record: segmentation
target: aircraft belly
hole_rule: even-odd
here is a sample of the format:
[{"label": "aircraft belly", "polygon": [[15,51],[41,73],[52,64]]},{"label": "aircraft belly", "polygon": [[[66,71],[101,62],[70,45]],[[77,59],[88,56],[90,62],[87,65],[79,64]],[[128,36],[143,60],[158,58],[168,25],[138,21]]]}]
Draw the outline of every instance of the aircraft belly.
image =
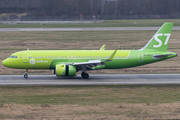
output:
[{"label": "aircraft belly", "polygon": [[119,60],[114,60],[110,62],[105,63],[105,68],[103,69],[116,69],[127,68],[131,67],[138,66],[138,62],[137,62],[133,60],[128,59],[130,60],[127,59],[117,59]]},{"label": "aircraft belly", "polygon": [[48,69],[49,64],[48,63],[44,63],[42,64],[38,63],[33,65],[28,63],[25,64],[20,67],[20,69]]}]

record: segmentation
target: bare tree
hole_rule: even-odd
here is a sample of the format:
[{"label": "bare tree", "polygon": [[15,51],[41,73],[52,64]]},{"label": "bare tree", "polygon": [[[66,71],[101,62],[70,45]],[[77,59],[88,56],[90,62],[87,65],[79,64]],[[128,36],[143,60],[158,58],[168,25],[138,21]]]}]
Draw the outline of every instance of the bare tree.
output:
[{"label": "bare tree", "polygon": [[103,15],[104,12],[104,8],[105,0],[101,0],[101,14]]},{"label": "bare tree", "polygon": [[119,2],[122,0],[116,0],[114,1],[115,5],[115,9],[114,13],[115,19],[116,17],[118,8]]},{"label": "bare tree", "polygon": [[158,15],[171,14],[180,14],[180,0],[0,0],[0,13],[20,13],[24,12],[28,13],[28,15],[56,16],[69,15],[77,15],[81,14],[86,15],[112,15],[116,16],[118,15],[122,15],[137,14],[135,15],[144,14],[149,15],[154,14]]},{"label": "bare tree", "polygon": [[93,15],[93,4],[94,0],[89,0],[91,8],[91,15]]}]

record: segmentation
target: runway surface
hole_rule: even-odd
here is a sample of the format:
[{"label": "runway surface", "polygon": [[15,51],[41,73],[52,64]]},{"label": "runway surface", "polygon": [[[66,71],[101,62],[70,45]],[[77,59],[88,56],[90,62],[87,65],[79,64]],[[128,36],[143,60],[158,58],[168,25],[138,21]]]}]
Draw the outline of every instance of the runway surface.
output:
[{"label": "runway surface", "polygon": [[[119,31],[126,30],[124,31],[129,30],[157,30],[161,27],[93,27],[91,28],[0,28],[0,32],[5,32],[20,31],[117,31],[121,30]],[[180,27],[173,27],[173,30],[180,30]]]},{"label": "runway surface", "polygon": [[110,85],[137,84],[180,84],[180,74],[98,74],[94,75],[90,75],[90,78],[88,79],[82,79],[80,75],[73,77],[57,77],[54,75],[29,75],[29,78],[27,79],[24,78],[23,75],[0,75],[0,85]]}]

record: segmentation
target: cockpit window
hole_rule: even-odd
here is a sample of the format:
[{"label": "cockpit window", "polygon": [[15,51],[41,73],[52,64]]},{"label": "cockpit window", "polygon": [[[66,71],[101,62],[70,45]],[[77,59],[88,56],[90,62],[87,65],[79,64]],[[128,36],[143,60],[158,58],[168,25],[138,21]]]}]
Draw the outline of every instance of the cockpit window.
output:
[{"label": "cockpit window", "polygon": [[10,56],[9,58],[17,59],[17,56]]}]

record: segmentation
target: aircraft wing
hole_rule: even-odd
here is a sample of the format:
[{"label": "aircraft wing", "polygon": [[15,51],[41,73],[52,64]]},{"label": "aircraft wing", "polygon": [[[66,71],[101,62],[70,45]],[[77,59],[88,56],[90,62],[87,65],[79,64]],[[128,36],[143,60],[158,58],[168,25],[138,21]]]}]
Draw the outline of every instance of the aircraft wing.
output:
[{"label": "aircraft wing", "polygon": [[95,69],[92,67],[98,67],[98,65],[103,66],[104,66],[104,63],[112,60],[117,51],[118,50],[115,50],[108,59],[104,61],[98,60],[89,60],[88,62],[84,62],[72,63],[68,65],[79,66],[83,66],[87,67],[91,69]]}]

